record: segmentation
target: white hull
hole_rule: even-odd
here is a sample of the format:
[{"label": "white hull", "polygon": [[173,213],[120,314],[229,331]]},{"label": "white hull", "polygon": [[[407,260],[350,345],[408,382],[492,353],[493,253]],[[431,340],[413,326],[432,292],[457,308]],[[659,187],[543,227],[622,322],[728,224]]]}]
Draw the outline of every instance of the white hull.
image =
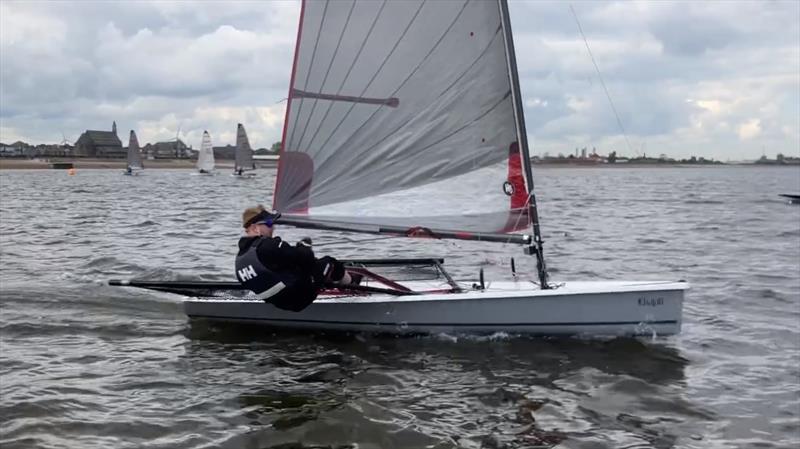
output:
[{"label": "white hull", "polygon": [[[235,298],[192,298],[184,301],[185,312],[190,318],[223,321],[256,323],[281,328],[387,333],[398,334],[430,333],[485,334],[501,332],[512,334],[556,335],[672,335],[681,331],[684,290],[689,289],[686,282],[569,282],[556,289],[540,290],[530,282],[514,282],[492,282],[484,292],[474,290],[461,293],[433,293],[416,296],[394,296],[386,295],[321,297],[303,311],[295,313],[278,309],[257,299]],[[412,289],[444,287],[421,283],[404,283]]]},{"label": "white hull", "polygon": [[256,177],[256,174],[254,173],[245,173],[241,175],[234,173],[232,173],[231,176],[235,178],[242,179],[252,179]]},{"label": "white hull", "polygon": [[203,173],[199,172],[194,172],[190,175],[197,176],[213,176],[217,174],[214,172],[207,172]]}]

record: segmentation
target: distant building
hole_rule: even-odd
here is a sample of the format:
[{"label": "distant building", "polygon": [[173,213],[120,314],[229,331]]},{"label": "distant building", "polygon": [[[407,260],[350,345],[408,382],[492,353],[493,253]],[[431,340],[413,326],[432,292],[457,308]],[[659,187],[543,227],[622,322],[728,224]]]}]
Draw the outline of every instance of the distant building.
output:
[{"label": "distant building", "polygon": [[121,142],[117,135],[116,124],[114,121],[111,131],[88,130],[83,133],[75,143],[74,156],[88,157],[111,158],[126,158],[126,153]]},{"label": "distant building", "polygon": [[25,157],[25,149],[28,145],[24,143],[19,141],[9,145],[0,143],[0,157]]},{"label": "distant building", "polygon": [[230,144],[225,146],[219,146],[213,147],[214,154],[216,159],[220,159],[231,160],[235,159],[236,146]]},{"label": "distant building", "polygon": [[[225,146],[216,146],[212,147],[215,159],[226,160],[231,160],[235,159],[235,153],[236,147],[230,144]],[[199,151],[190,148],[188,151],[189,154],[188,157],[197,160]]]},{"label": "distant building", "polygon": [[176,159],[189,158],[191,153],[191,148],[186,146],[184,142],[179,139],[170,141],[160,142],[145,145],[142,150],[148,159]]}]

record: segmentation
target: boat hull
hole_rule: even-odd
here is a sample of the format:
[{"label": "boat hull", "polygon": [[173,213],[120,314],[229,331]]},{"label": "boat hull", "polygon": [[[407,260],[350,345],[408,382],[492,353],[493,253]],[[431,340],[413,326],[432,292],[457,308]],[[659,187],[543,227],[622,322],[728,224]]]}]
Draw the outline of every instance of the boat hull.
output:
[{"label": "boat hull", "polygon": [[514,282],[493,283],[484,291],[475,290],[462,293],[427,293],[422,295],[401,297],[385,295],[321,297],[301,312],[284,311],[257,299],[233,298],[191,298],[184,301],[185,311],[190,318],[217,321],[256,323],[276,328],[402,334],[450,333],[463,334],[489,334],[501,332],[512,334],[553,335],[673,335],[681,331],[684,292],[689,286],[684,282],[570,282],[551,290],[539,290],[531,282]]}]

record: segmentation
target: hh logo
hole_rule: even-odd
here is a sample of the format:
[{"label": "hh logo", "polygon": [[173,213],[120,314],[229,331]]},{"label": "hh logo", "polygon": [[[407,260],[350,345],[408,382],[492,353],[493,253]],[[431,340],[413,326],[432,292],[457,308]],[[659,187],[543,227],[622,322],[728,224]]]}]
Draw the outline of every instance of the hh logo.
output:
[{"label": "hh logo", "polygon": [[257,276],[257,275],[252,265],[248,265],[247,267],[242,269],[238,271],[239,278],[243,281],[246,281]]}]

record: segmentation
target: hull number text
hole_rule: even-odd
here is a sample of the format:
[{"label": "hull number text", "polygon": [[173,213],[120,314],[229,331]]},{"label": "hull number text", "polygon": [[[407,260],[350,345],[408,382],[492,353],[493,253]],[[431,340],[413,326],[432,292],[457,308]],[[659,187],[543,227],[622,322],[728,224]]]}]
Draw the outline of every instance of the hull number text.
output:
[{"label": "hull number text", "polygon": [[655,307],[664,305],[664,297],[638,297],[638,306],[644,306]]}]

